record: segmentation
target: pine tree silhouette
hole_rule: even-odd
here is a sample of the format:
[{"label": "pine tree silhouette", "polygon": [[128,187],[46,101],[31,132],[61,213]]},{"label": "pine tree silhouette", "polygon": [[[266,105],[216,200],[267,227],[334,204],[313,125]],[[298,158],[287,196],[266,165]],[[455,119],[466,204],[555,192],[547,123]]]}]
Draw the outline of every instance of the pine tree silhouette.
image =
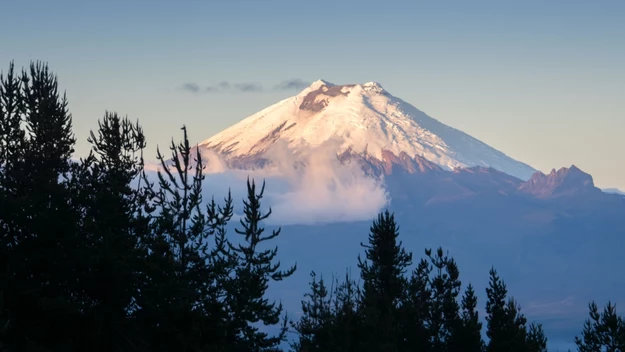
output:
[{"label": "pine tree silhouette", "polygon": [[285,316],[280,333],[276,336],[270,336],[266,333],[259,330],[257,323],[271,326],[279,323],[283,308],[281,303],[270,302],[264,297],[270,281],[280,281],[292,275],[296,269],[295,265],[285,270],[280,269],[281,263],[275,259],[278,253],[278,247],[267,247],[268,241],[273,240],[280,235],[281,229],[275,230],[264,236],[265,230],[261,223],[271,215],[271,208],[265,214],[261,210],[261,200],[263,196],[265,185],[264,181],[257,194],[255,182],[248,179],[247,184],[247,196],[244,200],[243,217],[240,221],[240,227],[234,230],[241,237],[237,243],[228,240],[229,255],[234,256],[237,262],[235,273],[236,279],[233,283],[237,295],[230,297],[229,304],[234,320],[237,339],[234,348],[241,351],[273,351],[285,339],[288,321]]},{"label": "pine tree silhouette", "polygon": [[363,284],[361,301],[360,305],[363,322],[363,336],[366,340],[364,345],[371,350],[382,350],[389,351],[396,350],[401,339],[399,315],[399,311],[405,292],[407,283],[404,275],[411,264],[412,256],[402,248],[402,243],[397,240],[399,233],[394,217],[387,209],[384,213],[380,213],[370,228],[369,240],[367,245],[360,243],[365,249],[366,260],[358,256],[358,266],[361,271],[361,279]]},{"label": "pine tree silhouette", "polygon": [[520,310],[518,303],[511,297],[507,297],[507,289],[505,284],[499,277],[493,267],[490,271],[490,279],[489,286],[486,290],[488,299],[486,305],[487,336],[489,337],[489,341],[487,345],[486,351],[528,351],[528,346],[526,324],[527,320]]},{"label": "pine tree silhouette", "polygon": [[478,301],[473,286],[469,283],[462,298],[462,327],[459,340],[461,346],[464,346],[462,350],[469,352],[481,352],[484,348],[484,343],[481,336],[482,324],[479,319],[479,315],[477,311]]},{"label": "pine tree silhouette", "polygon": [[620,352],[625,351],[625,319],[616,314],[616,307],[610,301],[605,307],[603,312],[599,312],[597,304],[594,301],[589,304],[589,319],[586,320],[582,331],[581,338],[576,335],[575,340],[579,352],[603,351],[616,352]]},{"label": "pine tree silhouette", "polygon": [[442,248],[438,248],[434,256],[431,250],[426,250],[426,255],[430,260],[432,268],[431,272],[432,274],[429,280],[430,292],[429,312],[428,319],[426,320],[431,338],[432,351],[453,351],[463,347],[460,339],[461,321],[459,313],[460,308],[457,301],[460,291],[461,283],[459,279],[459,272],[455,261],[447,255],[444,255]]},{"label": "pine tree silhouette", "polygon": [[148,200],[140,185],[133,187],[132,182],[136,180],[140,182],[143,169],[143,150],[145,146],[145,139],[140,125],[131,123],[129,119],[120,117],[115,113],[106,112],[96,132],[92,131],[88,140],[92,145],[92,153],[74,167],[75,192],[73,198],[79,200],[85,211],[80,234],[89,241],[81,250],[84,264],[79,267],[87,269],[80,273],[82,277],[81,290],[87,295],[81,309],[88,318],[83,325],[85,341],[81,342],[81,348],[94,351],[129,350],[134,346],[144,343],[139,337],[139,332],[132,322],[132,313],[137,309],[135,300],[139,293],[140,274],[145,271],[144,265],[147,257],[142,242],[149,233],[149,218],[145,210]]},{"label": "pine tree silhouette", "polygon": [[[81,240],[77,235],[79,212],[72,205],[68,183],[74,142],[71,119],[65,97],[59,95],[57,79],[42,62],[31,63],[18,79],[12,65],[3,81],[1,99],[3,112],[1,117],[2,145],[2,209],[1,214],[3,254],[3,275],[7,275],[3,281],[3,299],[8,311],[7,344],[17,348],[38,349],[45,345],[57,348],[69,348],[72,344],[72,332],[79,327],[76,320],[79,305],[70,289],[77,286],[78,277],[73,272],[76,267],[76,256]],[[58,324],[59,317],[67,317],[67,324]]]}]

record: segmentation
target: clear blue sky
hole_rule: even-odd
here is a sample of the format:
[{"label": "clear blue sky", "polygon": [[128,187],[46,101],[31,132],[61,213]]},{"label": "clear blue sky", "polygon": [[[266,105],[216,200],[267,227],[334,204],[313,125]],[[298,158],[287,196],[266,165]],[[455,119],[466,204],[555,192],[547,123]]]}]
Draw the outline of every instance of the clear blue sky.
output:
[{"label": "clear blue sky", "polygon": [[[0,68],[5,71],[11,59],[20,67],[35,59],[45,60],[58,75],[61,87],[67,91],[79,143],[76,149],[81,156],[87,149],[86,136],[107,108],[141,121],[148,136],[150,158],[157,144],[164,146],[172,136],[179,137],[179,126],[186,123],[194,141],[203,140],[235,122],[296,92],[271,88],[282,81],[292,79],[311,81],[322,78],[335,83],[380,82],[387,90],[443,122],[464,131],[506,153],[543,171],[573,164],[592,174],[600,187],[625,187],[625,0],[543,1],[448,1],[408,2],[376,1],[188,0],[34,1],[23,0],[3,2],[0,29]],[[255,83],[265,88],[261,93],[232,89],[226,93],[193,93],[179,89],[184,83],[194,83],[202,87],[213,86],[223,81],[238,84]]]}]

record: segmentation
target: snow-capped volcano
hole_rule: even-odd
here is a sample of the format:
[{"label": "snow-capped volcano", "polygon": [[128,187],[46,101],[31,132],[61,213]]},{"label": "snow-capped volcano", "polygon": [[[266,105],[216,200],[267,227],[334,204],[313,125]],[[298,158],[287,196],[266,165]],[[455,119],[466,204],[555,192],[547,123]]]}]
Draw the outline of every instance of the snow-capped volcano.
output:
[{"label": "snow-capped volcano", "polygon": [[331,144],[335,150],[330,151],[342,160],[355,158],[360,161],[364,161],[376,171],[389,174],[397,166],[409,172],[421,172],[427,169],[447,170],[475,166],[491,167],[525,180],[536,171],[531,167],[513,159],[472,137],[440,122],[384,90],[379,83],[371,82],[360,84],[336,85],[323,80],[317,80],[297,95],[283,100],[243,120],[199,144],[200,147],[220,154],[231,167],[244,168],[272,163],[267,151],[277,144],[284,144],[293,155],[307,154],[316,147]]}]

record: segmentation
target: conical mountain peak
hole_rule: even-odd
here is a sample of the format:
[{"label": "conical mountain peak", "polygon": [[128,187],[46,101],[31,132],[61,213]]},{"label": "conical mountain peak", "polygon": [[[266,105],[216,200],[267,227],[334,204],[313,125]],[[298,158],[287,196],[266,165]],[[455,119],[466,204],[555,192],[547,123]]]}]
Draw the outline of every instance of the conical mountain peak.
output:
[{"label": "conical mountain peak", "polygon": [[[331,150],[336,156],[350,154],[363,158],[376,165],[382,165],[391,160],[403,160],[401,165],[410,165],[406,159],[427,161],[449,171],[459,167],[481,166],[491,167],[522,179],[528,179],[536,171],[529,166],[515,160],[474,138],[427,115],[413,106],[385,91],[379,82],[337,85],[321,79],[316,81],[297,95],[277,103],[243,120],[200,144],[231,159],[239,167],[244,167],[252,159],[257,164],[266,165],[271,158],[267,153],[274,144],[286,145],[293,155],[310,154],[315,149],[330,143],[335,150]],[[322,153],[329,152],[326,147]]]},{"label": "conical mountain peak", "polygon": [[327,86],[329,87],[334,86],[336,85],[332,83],[323,79],[319,79],[315,81],[311,83],[311,84],[308,88],[312,90],[314,90],[318,89],[323,86]]}]

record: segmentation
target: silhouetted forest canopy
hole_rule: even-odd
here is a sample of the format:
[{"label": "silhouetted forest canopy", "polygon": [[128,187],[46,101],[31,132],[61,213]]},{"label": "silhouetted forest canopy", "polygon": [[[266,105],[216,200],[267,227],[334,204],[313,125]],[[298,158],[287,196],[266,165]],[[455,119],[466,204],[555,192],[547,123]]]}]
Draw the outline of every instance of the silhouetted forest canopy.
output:
[{"label": "silhouetted forest canopy", "polygon": [[[547,340],[541,324],[529,322],[493,267],[488,288],[462,284],[458,264],[442,248],[425,250],[421,260],[403,247],[393,213],[383,210],[373,222],[367,240],[358,259],[360,278],[324,278],[311,272],[310,286],[301,304],[302,314],[296,321],[287,315],[280,303],[266,298],[271,283],[288,279],[297,269],[277,261],[280,231],[265,232],[262,222],[272,214],[261,204],[265,185],[249,179],[236,231],[227,231],[233,219],[235,202],[229,194],[222,201],[202,198],[204,164],[199,149],[190,144],[186,128],[182,127],[182,140],[156,156],[162,165],[156,182],[149,181],[143,164],[146,139],[140,124],[114,112],[106,112],[88,138],[92,151],[80,160],[73,159],[75,139],[66,96],[59,91],[57,79],[45,63],[35,62],[18,72],[12,62],[0,79],[0,351],[282,351],[287,340],[292,351],[447,351],[530,352],[547,350]],[[610,303],[602,311],[591,302],[589,318],[575,341],[579,351],[625,351],[625,323]],[[476,292],[485,288],[488,301],[478,302]],[[486,316],[478,315],[478,306],[486,307]],[[277,334],[268,334],[265,327],[274,327]]]}]

